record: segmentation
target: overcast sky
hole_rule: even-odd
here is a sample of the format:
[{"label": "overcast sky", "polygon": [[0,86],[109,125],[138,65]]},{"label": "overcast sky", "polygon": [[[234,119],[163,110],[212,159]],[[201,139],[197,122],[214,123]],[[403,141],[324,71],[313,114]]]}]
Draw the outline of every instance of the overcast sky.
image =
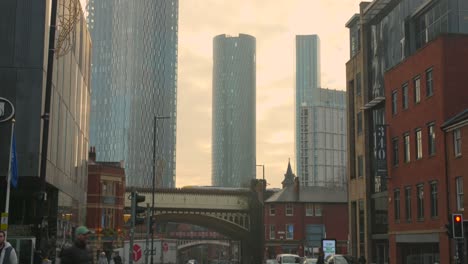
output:
[{"label": "overcast sky", "polygon": [[[177,176],[176,185],[180,187],[188,185],[211,185],[211,132],[212,100],[212,41],[214,36],[221,34],[237,35],[242,32],[256,37],[257,79],[256,91],[257,95],[257,164],[265,164],[265,176],[270,187],[280,187],[290,157],[294,169],[294,101],[295,35],[304,34],[318,34],[321,41],[321,66],[322,86],[331,89],[345,90],[345,63],[349,58],[349,35],[345,24],[353,14],[358,12],[359,0],[238,0],[232,1],[210,0],[179,0],[179,42],[178,81]],[[262,178],[262,167],[257,167],[257,178]]]}]

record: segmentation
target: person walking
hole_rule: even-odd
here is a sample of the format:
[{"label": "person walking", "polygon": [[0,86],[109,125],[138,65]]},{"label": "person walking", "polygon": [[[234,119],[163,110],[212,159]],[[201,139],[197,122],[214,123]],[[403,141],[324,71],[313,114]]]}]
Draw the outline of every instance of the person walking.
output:
[{"label": "person walking", "polygon": [[91,233],[86,226],[79,226],[75,231],[75,240],[74,245],[68,248],[64,249],[61,255],[61,264],[93,264],[93,258],[91,253],[87,246],[87,242],[88,236]]},{"label": "person walking", "polygon": [[106,255],[104,251],[102,252],[101,252],[99,257],[98,264],[108,264],[108,260]]},{"label": "person walking", "polygon": [[4,231],[0,231],[0,264],[18,264],[18,260],[15,249],[12,247],[10,243],[6,241],[6,234]]},{"label": "person walking", "polygon": [[362,256],[358,259],[358,263],[361,264],[366,264],[366,260],[364,256]]},{"label": "person walking", "polygon": [[321,247],[319,248],[319,252],[317,260],[317,262],[315,263],[320,264],[325,264],[325,262],[324,257],[325,259],[323,248]]},{"label": "person walking", "polygon": [[118,251],[115,251],[114,255],[115,254],[114,258],[113,256],[114,264],[122,264],[122,260],[121,256],[120,256]]}]

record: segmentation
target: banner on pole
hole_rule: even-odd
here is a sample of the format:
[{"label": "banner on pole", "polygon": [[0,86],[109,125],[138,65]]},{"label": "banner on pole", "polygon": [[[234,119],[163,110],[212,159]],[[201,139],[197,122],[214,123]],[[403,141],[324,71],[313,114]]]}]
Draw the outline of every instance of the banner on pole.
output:
[{"label": "banner on pole", "polygon": [[8,229],[8,213],[2,212],[1,215],[1,221],[0,230],[5,231]]}]

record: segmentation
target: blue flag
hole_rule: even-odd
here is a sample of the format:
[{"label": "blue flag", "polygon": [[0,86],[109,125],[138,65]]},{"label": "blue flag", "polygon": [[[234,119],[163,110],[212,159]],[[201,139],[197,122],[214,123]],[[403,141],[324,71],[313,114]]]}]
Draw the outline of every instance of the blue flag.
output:
[{"label": "blue flag", "polygon": [[14,133],[12,138],[11,157],[11,172],[10,170],[11,176],[11,185],[16,188],[18,184],[18,167],[17,163],[16,146],[16,142]]}]

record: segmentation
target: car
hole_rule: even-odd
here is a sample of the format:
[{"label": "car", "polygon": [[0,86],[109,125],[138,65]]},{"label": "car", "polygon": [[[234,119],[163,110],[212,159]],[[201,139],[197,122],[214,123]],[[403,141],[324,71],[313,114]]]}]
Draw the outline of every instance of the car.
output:
[{"label": "car", "polygon": [[188,260],[186,264],[198,264],[198,262],[194,259],[190,259],[192,260]]},{"label": "car", "polygon": [[265,263],[268,264],[277,264],[279,263],[275,260],[277,259],[267,259]]},{"label": "car", "polygon": [[317,259],[315,258],[304,258],[301,263],[302,264],[315,264],[317,263]]},{"label": "car", "polygon": [[276,260],[278,264],[290,264],[301,263],[301,259],[302,259],[299,255],[293,254],[279,254],[278,256],[277,254]]},{"label": "car", "polygon": [[351,257],[353,256],[336,254],[335,255],[331,255],[327,256],[325,260],[325,264],[356,264],[358,263],[356,259],[357,258]]}]

